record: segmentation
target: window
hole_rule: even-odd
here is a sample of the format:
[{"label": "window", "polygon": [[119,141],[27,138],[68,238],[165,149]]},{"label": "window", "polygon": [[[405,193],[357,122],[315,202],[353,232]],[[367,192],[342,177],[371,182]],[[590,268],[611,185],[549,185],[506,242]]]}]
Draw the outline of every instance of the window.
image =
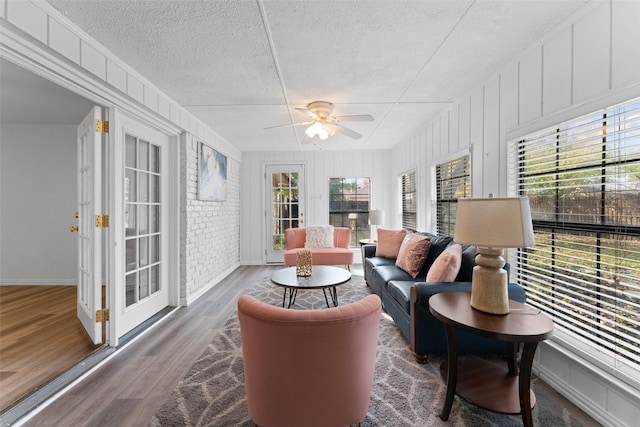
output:
[{"label": "window", "polygon": [[511,252],[510,262],[519,282],[526,286],[528,302],[549,314],[555,322],[557,335],[572,345],[576,351],[619,377],[640,381],[640,98],[632,101],[572,120],[528,136],[510,145],[512,163],[511,174],[512,192],[529,197],[536,240],[536,246]]},{"label": "window", "polygon": [[457,199],[471,196],[470,163],[470,155],[466,155],[435,166],[434,171],[434,187],[435,213],[434,217],[435,221],[435,229],[438,234],[452,236],[454,234],[457,210]]},{"label": "window", "polygon": [[417,205],[416,174],[415,169],[406,173],[402,174],[401,179],[402,227],[409,230],[414,231],[417,229]]},{"label": "window", "polygon": [[356,247],[360,239],[366,239],[370,237],[369,220],[370,198],[370,178],[330,178],[329,187],[329,223],[335,227],[347,227],[351,228],[351,246]]}]

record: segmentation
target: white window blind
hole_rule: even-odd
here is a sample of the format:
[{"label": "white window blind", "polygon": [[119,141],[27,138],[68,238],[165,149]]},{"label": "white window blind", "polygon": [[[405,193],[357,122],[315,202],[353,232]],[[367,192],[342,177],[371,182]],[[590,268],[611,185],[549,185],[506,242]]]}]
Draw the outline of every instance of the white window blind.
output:
[{"label": "white window blind", "polygon": [[416,174],[415,170],[402,174],[401,179],[402,203],[402,227],[414,231],[417,229],[417,203]]},{"label": "white window blind", "polygon": [[435,166],[435,206],[436,230],[438,234],[453,236],[454,232],[457,213],[457,199],[465,197],[470,197],[471,193],[470,168],[470,155],[466,155]]},{"label": "white window blind", "polygon": [[541,309],[553,318],[557,330],[565,333],[584,355],[606,367],[607,371],[640,381],[640,98],[572,120],[525,137],[510,144],[510,190],[513,195],[525,195],[529,197],[537,245],[530,248],[510,251],[513,278],[526,287],[528,303]]}]

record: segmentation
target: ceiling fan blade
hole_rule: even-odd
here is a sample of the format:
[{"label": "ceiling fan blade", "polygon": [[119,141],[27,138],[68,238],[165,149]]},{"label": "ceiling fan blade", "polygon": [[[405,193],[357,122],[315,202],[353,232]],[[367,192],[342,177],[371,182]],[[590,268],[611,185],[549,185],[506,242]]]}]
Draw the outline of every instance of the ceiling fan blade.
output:
[{"label": "ceiling fan blade", "polygon": [[347,136],[353,139],[360,139],[363,135],[339,124],[334,124],[334,127],[335,125],[337,131],[342,133]]},{"label": "ceiling fan blade", "polygon": [[312,142],[312,138],[310,138],[305,134],[301,143],[303,145],[311,144]]},{"label": "ceiling fan blade", "polygon": [[317,118],[318,116],[314,113],[306,108],[299,107],[295,107],[295,109],[299,111],[307,114],[313,118]]},{"label": "ceiling fan blade", "polygon": [[374,121],[374,120],[373,116],[369,115],[346,115],[344,116],[334,116],[333,118],[338,120],[339,121]]},{"label": "ceiling fan blade", "polygon": [[309,121],[307,122],[300,122],[296,123],[284,124],[267,127],[264,128],[265,130],[274,128],[292,126],[303,125],[312,124],[313,122],[314,121]]}]

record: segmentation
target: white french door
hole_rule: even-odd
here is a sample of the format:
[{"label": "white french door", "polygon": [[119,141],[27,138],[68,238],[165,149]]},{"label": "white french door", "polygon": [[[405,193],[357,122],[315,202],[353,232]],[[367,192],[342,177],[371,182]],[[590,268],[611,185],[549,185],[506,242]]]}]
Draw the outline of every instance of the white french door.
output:
[{"label": "white french door", "polygon": [[113,229],[115,245],[113,274],[115,283],[115,293],[112,320],[115,314],[115,334],[117,339],[169,305],[170,287],[176,285],[169,283],[169,175],[169,149],[171,140],[169,136],[133,120],[115,110],[113,156],[115,176],[113,196],[114,214]]},{"label": "white french door", "polygon": [[77,190],[78,210],[76,215],[78,219],[78,226],[71,229],[78,232],[78,273],[77,296],[77,316],[95,345],[104,342],[102,322],[96,320],[98,310],[102,310],[102,228],[96,228],[96,215],[101,215],[102,182],[102,133],[96,131],[96,121],[102,120],[102,108],[94,107],[77,128]]},{"label": "white french door", "polygon": [[280,165],[265,165],[266,191],[265,199],[267,204],[266,209],[266,263],[279,263],[283,262],[285,246],[284,229],[290,228],[304,227],[305,217],[305,170],[303,164],[296,164]]}]

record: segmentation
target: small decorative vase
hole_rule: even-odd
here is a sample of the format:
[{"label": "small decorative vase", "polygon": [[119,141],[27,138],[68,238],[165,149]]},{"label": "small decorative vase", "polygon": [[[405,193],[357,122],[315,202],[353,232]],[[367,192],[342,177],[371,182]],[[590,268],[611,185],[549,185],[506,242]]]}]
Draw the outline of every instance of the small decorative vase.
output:
[{"label": "small decorative vase", "polygon": [[312,256],[311,251],[307,250],[302,250],[297,252],[296,257],[296,275],[306,277],[311,275],[312,271]]}]

